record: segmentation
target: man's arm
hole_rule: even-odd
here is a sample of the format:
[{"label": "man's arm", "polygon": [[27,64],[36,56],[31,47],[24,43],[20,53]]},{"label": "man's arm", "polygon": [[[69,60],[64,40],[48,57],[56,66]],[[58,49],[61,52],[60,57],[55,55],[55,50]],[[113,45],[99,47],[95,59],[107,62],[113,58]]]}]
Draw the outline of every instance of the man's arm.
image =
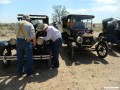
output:
[{"label": "man's arm", "polygon": [[33,45],[35,46],[36,45],[36,41],[35,30],[32,24],[30,31],[30,34],[31,38],[33,41]]},{"label": "man's arm", "polygon": [[49,30],[47,30],[47,37],[46,35],[43,39],[46,41],[51,39],[52,35],[52,28],[49,28]]},{"label": "man's arm", "polygon": [[37,45],[36,44],[36,37],[34,37],[33,40],[33,46]]}]

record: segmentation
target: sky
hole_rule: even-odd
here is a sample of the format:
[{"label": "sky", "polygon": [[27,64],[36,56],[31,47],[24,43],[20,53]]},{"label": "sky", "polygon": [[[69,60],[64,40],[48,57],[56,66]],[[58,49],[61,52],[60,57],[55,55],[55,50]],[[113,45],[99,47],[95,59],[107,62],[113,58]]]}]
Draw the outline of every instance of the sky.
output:
[{"label": "sky", "polygon": [[52,13],[53,15],[54,11],[53,7],[54,5],[58,5],[65,6],[67,11],[71,14],[82,14],[93,15],[96,17],[93,20],[94,23],[101,23],[102,20],[106,18],[113,17],[120,17],[120,0],[0,0],[0,22],[5,23],[13,23],[17,22],[17,14],[31,14],[44,15],[48,15],[51,22]]}]

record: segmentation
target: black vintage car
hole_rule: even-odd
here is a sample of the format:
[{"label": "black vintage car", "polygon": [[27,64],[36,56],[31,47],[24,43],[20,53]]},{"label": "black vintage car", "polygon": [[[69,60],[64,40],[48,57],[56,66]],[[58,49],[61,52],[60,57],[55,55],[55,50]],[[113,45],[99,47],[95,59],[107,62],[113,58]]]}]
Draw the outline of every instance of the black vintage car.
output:
[{"label": "black vintage car", "polygon": [[[41,31],[37,32],[36,31],[36,36],[37,42],[35,47],[33,47],[33,59],[36,60],[48,60],[48,66],[51,67],[51,59],[52,59],[51,46],[50,48],[51,44],[50,41],[44,42],[46,41],[43,41],[42,37],[46,36],[47,34],[43,32],[39,32]],[[16,39],[14,38],[9,39],[11,40],[5,41],[0,41],[0,66],[2,66],[4,68],[8,67],[10,64],[12,60],[17,60],[16,53],[12,53],[12,50],[15,50],[16,52]],[[38,23],[45,23],[49,24],[49,17],[45,15],[30,15],[31,22],[34,26],[35,28],[35,30],[38,25]],[[23,14],[18,14],[18,18],[17,16],[18,21],[22,20],[22,18]]]},{"label": "black vintage car", "polygon": [[92,19],[95,17],[92,15],[82,15],[74,14],[70,14],[66,16],[63,16],[62,19],[62,25],[63,29],[62,36],[64,44],[67,44],[67,50],[68,58],[71,59],[73,58],[73,54],[74,50],[73,45],[75,45],[78,50],[87,50],[92,47],[95,46],[94,50],[96,50],[99,57],[104,58],[107,56],[108,51],[108,47],[106,43],[106,41],[104,37],[100,38],[98,37],[94,37],[93,32],[92,25],[93,27],[92,23]]},{"label": "black vintage car", "polygon": [[[117,38],[115,45],[116,43],[119,47],[120,45],[120,18],[105,18],[107,19],[103,19],[102,22],[102,33],[99,34],[99,37],[102,37],[103,36],[107,38],[106,35],[107,37],[107,33],[106,32],[108,24],[112,22],[114,19],[116,21],[118,25],[116,26],[115,30],[112,30],[116,33],[112,33],[114,34],[112,35],[117,37],[116,40]],[[109,33],[109,30],[108,31]]]}]

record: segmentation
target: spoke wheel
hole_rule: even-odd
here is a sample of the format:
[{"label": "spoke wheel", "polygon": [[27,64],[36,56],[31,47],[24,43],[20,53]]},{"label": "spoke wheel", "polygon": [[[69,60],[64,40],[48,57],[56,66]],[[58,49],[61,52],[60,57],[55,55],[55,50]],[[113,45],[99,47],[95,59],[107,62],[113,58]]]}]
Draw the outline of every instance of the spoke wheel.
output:
[{"label": "spoke wheel", "polygon": [[99,57],[104,58],[107,56],[108,52],[108,47],[106,43],[102,41],[100,42],[99,42],[96,48],[97,53]]}]

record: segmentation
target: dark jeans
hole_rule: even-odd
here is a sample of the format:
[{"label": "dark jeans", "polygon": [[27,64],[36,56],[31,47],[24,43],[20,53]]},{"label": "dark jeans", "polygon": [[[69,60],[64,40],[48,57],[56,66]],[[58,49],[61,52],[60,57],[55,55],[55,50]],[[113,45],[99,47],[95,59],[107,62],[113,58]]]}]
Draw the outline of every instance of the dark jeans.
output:
[{"label": "dark jeans", "polygon": [[53,41],[52,48],[53,61],[53,65],[57,67],[59,67],[59,52],[62,45],[62,38],[58,38],[54,43]]},{"label": "dark jeans", "polygon": [[32,54],[33,56],[32,49],[32,43],[31,42],[27,42],[23,39],[18,38],[17,41],[17,46],[16,44],[17,50],[17,54],[18,68],[18,74],[22,74],[24,71],[24,67],[23,63],[24,65],[23,59],[24,61],[24,55],[26,55],[26,71],[27,75],[30,75],[32,72],[33,67],[33,63]]}]

